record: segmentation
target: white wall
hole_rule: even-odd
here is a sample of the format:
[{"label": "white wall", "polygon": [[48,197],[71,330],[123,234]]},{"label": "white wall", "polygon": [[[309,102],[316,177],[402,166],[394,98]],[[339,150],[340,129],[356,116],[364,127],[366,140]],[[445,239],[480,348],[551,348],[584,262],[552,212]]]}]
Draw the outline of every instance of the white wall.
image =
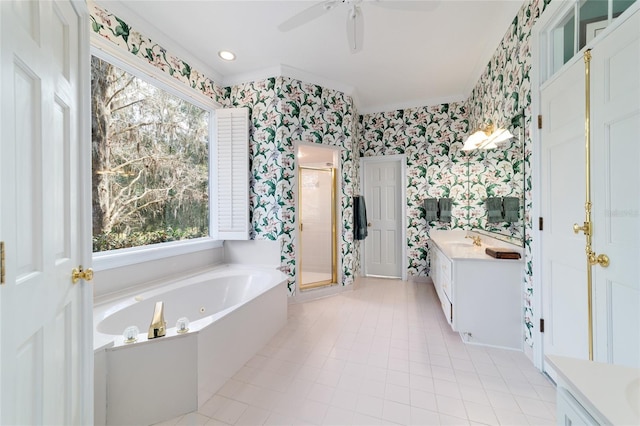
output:
[{"label": "white wall", "polygon": [[128,291],[136,287],[147,286],[156,281],[164,281],[181,276],[190,275],[199,270],[224,263],[224,248],[213,248],[191,253],[172,256],[130,265],[101,270],[96,270],[93,282],[94,288],[94,299],[106,297],[117,292]]}]

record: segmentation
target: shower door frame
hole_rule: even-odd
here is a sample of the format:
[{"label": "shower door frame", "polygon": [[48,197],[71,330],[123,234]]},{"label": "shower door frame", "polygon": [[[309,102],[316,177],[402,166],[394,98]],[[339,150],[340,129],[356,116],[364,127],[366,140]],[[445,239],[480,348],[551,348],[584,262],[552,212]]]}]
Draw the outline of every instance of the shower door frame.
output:
[{"label": "shower door frame", "polygon": [[[337,215],[336,211],[337,203],[337,187],[336,183],[337,169],[334,167],[320,167],[304,166],[298,165],[297,169],[298,193],[297,207],[298,209],[298,221],[297,226],[299,238],[298,257],[299,269],[299,291],[304,291],[322,287],[326,287],[336,285],[338,280],[338,268],[337,225]],[[324,280],[307,284],[303,284],[303,266],[302,255],[304,248],[302,235],[303,231],[302,212],[302,170],[311,170],[331,172],[331,268],[331,278],[328,280]]]}]

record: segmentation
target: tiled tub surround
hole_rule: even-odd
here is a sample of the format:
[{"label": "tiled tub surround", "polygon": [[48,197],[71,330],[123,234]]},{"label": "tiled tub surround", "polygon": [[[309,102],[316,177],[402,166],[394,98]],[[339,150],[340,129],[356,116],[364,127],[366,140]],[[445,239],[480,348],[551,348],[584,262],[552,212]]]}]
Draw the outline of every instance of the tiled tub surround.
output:
[{"label": "tiled tub surround", "polygon": [[[96,424],[149,424],[197,409],[206,401],[282,328],[287,316],[286,276],[277,270],[255,267],[226,265],[183,279],[164,283],[96,303],[94,310],[94,336],[96,411]],[[147,333],[156,301],[163,301],[167,331],[165,337],[148,340]],[[125,327],[136,325],[141,332],[137,342],[126,344],[122,335]],[[190,320],[189,331],[184,334],[176,333],[176,319],[187,316]]]},{"label": "tiled tub surround", "polygon": [[[441,231],[433,230],[429,242],[432,268],[431,275],[446,320],[451,326],[453,330],[459,332],[464,342],[522,350],[522,330],[523,318],[521,285],[524,266],[523,259],[497,259],[485,254],[486,248],[507,248],[522,255],[522,248],[482,235],[461,230]],[[476,246],[468,236],[480,238],[481,246]]]},{"label": "tiled tub surround", "polygon": [[465,344],[444,320],[432,283],[366,278],[357,278],[353,291],[313,301],[290,305],[287,325],[208,401],[197,411],[165,421],[163,425],[371,425],[477,425],[555,425],[555,388],[531,363],[522,352]]}]

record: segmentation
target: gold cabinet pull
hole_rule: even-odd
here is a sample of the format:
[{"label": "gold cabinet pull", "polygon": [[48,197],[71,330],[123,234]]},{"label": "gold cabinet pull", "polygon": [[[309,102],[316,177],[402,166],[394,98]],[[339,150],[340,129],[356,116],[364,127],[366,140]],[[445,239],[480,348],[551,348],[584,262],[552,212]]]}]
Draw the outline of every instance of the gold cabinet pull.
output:
[{"label": "gold cabinet pull", "polygon": [[90,268],[83,270],[82,265],[78,266],[80,267],[72,269],[72,273],[71,280],[72,278],[72,283],[75,284],[81,279],[85,280],[86,281],[90,281],[93,279],[94,273],[92,269]]}]

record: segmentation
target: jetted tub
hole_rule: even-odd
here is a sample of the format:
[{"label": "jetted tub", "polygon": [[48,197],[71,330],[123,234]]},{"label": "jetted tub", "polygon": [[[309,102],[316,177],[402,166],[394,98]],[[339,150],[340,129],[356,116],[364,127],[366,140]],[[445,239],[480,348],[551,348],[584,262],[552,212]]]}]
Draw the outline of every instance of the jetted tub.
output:
[{"label": "jetted tub", "polygon": [[[96,395],[96,423],[117,424],[152,424],[195,410],[204,403],[285,325],[287,313],[286,276],[275,269],[229,265],[225,265],[185,279],[168,282],[148,289],[102,301],[94,306],[94,347]],[[166,336],[149,340],[147,334],[157,300],[164,302],[164,315],[167,326]],[[122,332],[133,324],[141,330],[136,343],[126,343]],[[176,320],[186,316],[190,321],[188,333],[176,333]]]}]

